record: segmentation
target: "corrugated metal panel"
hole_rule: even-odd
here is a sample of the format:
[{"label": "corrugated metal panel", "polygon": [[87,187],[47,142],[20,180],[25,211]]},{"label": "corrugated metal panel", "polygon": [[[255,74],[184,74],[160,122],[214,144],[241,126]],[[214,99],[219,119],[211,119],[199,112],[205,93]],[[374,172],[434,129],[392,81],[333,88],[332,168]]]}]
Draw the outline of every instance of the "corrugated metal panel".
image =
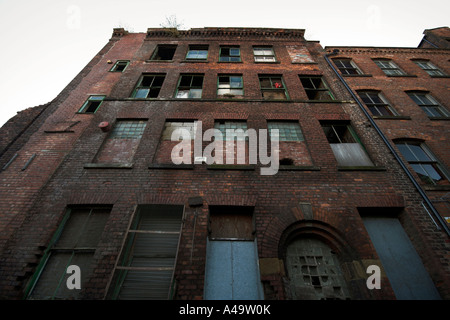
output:
[{"label": "corrugated metal panel", "polygon": [[337,161],[340,166],[373,166],[373,163],[367,155],[365,151],[359,143],[340,143],[334,144],[330,144]]},{"label": "corrugated metal panel", "polygon": [[119,282],[116,291],[115,298],[127,300],[166,299],[169,297],[170,291],[176,259],[182,223],[183,206],[155,205],[153,206],[142,206],[138,212],[136,220],[132,225],[133,229],[129,230],[128,237],[124,250],[125,250],[121,265],[117,267],[119,274]]},{"label": "corrugated metal panel", "polygon": [[397,218],[368,216],[363,218],[364,225],[379,256],[397,299],[416,300],[432,300],[441,299],[439,294],[414,247]]}]

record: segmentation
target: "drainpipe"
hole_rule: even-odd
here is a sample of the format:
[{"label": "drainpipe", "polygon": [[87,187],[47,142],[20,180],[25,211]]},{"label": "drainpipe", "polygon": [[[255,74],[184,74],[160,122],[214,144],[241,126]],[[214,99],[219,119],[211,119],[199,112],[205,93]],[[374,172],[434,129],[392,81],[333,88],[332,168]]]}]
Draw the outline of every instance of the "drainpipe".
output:
[{"label": "drainpipe", "polygon": [[328,57],[339,53],[340,50],[334,49],[332,53],[325,54],[324,56],[326,61],[346,88],[356,102],[367,118],[373,127],[377,132],[380,136],[395,158],[407,175],[432,212],[435,217],[440,223],[446,233],[450,236],[450,231],[448,226],[446,222],[442,217],[437,211],[428,197],[422,188],[415,179],[410,171],[406,166],[395,150],[389,142],[389,141],[368,112],[359,100],[356,95],[333,65]]}]

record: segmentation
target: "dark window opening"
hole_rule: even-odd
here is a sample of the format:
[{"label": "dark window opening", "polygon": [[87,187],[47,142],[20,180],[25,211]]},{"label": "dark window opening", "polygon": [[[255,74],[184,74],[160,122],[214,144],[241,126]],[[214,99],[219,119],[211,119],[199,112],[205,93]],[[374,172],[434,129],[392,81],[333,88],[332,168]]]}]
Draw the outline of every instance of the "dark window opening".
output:
[{"label": "dark window opening", "polygon": [[101,104],[105,96],[90,96],[86,102],[83,105],[78,112],[81,113],[94,113],[97,111]]},{"label": "dark window opening", "polygon": [[300,77],[301,82],[303,86],[309,100],[317,100],[321,101],[334,100],[334,98],[330,91],[328,87],[321,77]]},{"label": "dark window opening", "polygon": [[157,98],[161,89],[162,85],[164,81],[165,77],[164,75],[144,75],[140,80],[136,88],[133,93],[132,98]]},{"label": "dark window opening", "polygon": [[156,49],[151,59],[152,60],[157,60],[168,61],[173,60],[174,55],[176,50],[177,45],[159,45]]}]

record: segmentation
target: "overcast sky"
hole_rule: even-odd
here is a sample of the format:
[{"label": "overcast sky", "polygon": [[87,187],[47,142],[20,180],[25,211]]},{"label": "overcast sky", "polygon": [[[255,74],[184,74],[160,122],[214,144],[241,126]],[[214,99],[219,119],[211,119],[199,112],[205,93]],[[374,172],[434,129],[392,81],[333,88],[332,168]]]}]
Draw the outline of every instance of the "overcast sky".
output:
[{"label": "overcast sky", "polygon": [[0,127],[20,110],[49,102],[57,96],[65,87],[107,43],[111,36],[114,27],[122,27],[133,32],[145,32],[150,27],[159,27],[166,17],[175,15],[185,29],[204,27],[265,27],[306,29],[306,40],[319,40],[323,46],[363,46],[416,47],[422,38],[423,30],[450,25],[450,2],[446,0],[409,1],[401,0],[382,0],[378,1],[356,0],[348,1],[258,0],[198,1],[113,0],[0,0],[0,26],[1,42],[0,59],[2,63],[0,83]]}]

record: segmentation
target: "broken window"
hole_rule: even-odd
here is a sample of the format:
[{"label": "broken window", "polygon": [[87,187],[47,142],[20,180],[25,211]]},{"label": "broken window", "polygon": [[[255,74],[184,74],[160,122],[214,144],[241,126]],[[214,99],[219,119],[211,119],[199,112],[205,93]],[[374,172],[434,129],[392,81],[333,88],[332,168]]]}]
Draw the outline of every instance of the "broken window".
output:
[{"label": "broken window", "polygon": [[448,175],[445,169],[437,160],[425,144],[418,142],[401,142],[399,141],[395,144],[403,156],[424,183],[432,185],[437,185],[448,184]]},{"label": "broken window", "polygon": [[418,105],[422,108],[422,109],[430,118],[437,117],[448,117],[449,113],[427,92],[407,92],[408,96]]},{"label": "broken window", "polygon": [[218,87],[217,92],[218,96],[231,97],[238,96],[242,96],[243,94],[243,83],[242,76],[240,75],[219,75],[218,78]]},{"label": "broken window", "polygon": [[113,72],[123,72],[125,70],[129,63],[129,61],[121,60],[118,60],[110,71]]},{"label": "broken window", "polygon": [[254,47],[253,49],[255,62],[276,62],[276,59],[274,51],[272,47]]},{"label": "broken window", "polygon": [[203,75],[181,75],[180,77],[176,94],[176,98],[192,99],[196,99],[201,98],[202,94],[203,80]]},{"label": "broken window", "polygon": [[190,45],[186,56],[186,60],[206,60],[208,56],[208,46],[206,45]]},{"label": "broken window", "polygon": [[90,96],[83,105],[78,112],[81,113],[94,113],[97,111],[105,97],[106,96],[94,95],[92,96]]},{"label": "broken window", "polygon": [[240,48],[238,47],[222,47],[220,48],[219,61],[222,62],[239,62],[241,61],[240,52]]},{"label": "broken window", "polygon": [[164,300],[173,298],[174,278],[174,273],[184,210],[183,206],[171,205],[142,205],[137,210],[130,226],[126,234],[126,239],[116,268],[112,290],[110,294],[112,299],[125,300]]},{"label": "broken window", "polygon": [[153,54],[151,58],[151,60],[156,60],[169,61],[173,60],[174,55],[177,47],[176,45],[158,45]]},{"label": "broken window", "polygon": [[290,292],[293,299],[298,300],[315,300],[338,299],[345,299],[349,298],[348,288],[336,255],[327,244],[319,240],[311,238],[301,238],[293,241],[288,245],[286,252],[286,266],[290,282]]},{"label": "broken window", "polygon": [[374,91],[358,91],[358,94],[374,116],[394,116],[399,115],[395,111],[390,105],[382,94],[378,92]]},{"label": "broken window", "polygon": [[360,142],[358,137],[351,126],[345,123],[336,122],[336,123],[323,122],[322,127],[338,163],[341,166],[374,166]]},{"label": "broken window", "polygon": [[376,59],[378,60],[374,60],[375,64],[382,69],[385,74],[389,76],[393,76],[406,75],[406,73],[397,66],[393,61],[386,59]]},{"label": "broken window", "polygon": [[156,74],[154,75],[150,74],[148,75],[143,75],[140,79],[137,85],[132,94],[132,98],[157,98],[159,94],[165,78],[165,75],[160,75]]},{"label": "broken window", "polygon": [[309,100],[317,100],[321,101],[334,100],[334,98],[330,90],[325,82],[321,76],[300,76],[301,82]]},{"label": "broken window", "polygon": [[414,64],[415,62],[417,65],[431,76],[437,76],[437,77],[441,76],[445,76],[444,72],[431,63],[430,61],[426,60],[414,60]]},{"label": "broken window", "polygon": [[95,252],[111,209],[110,207],[77,207],[69,209],[57,231],[52,239],[44,256],[36,271],[37,279],[33,284],[28,299],[79,299],[80,290],[75,289],[71,290],[67,287],[66,283],[70,274],[66,273],[67,266],[74,265],[79,266],[81,273],[81,287],[83,288],[89,278],[92,268],[91,262]]},{"label": "broken window", "polygon": [[343,75],[355,75],[362,74],[362,73],[356,65],[351,59],[333,59],[334,64],[335,64]]},{"label": "broken window", "polygon": [[283,81],[282,76],[276,75],[260,75],[259,78],[260,86],[263,98],[263,99],[268,100],[285,100],[288,98],[286,89]]}]

